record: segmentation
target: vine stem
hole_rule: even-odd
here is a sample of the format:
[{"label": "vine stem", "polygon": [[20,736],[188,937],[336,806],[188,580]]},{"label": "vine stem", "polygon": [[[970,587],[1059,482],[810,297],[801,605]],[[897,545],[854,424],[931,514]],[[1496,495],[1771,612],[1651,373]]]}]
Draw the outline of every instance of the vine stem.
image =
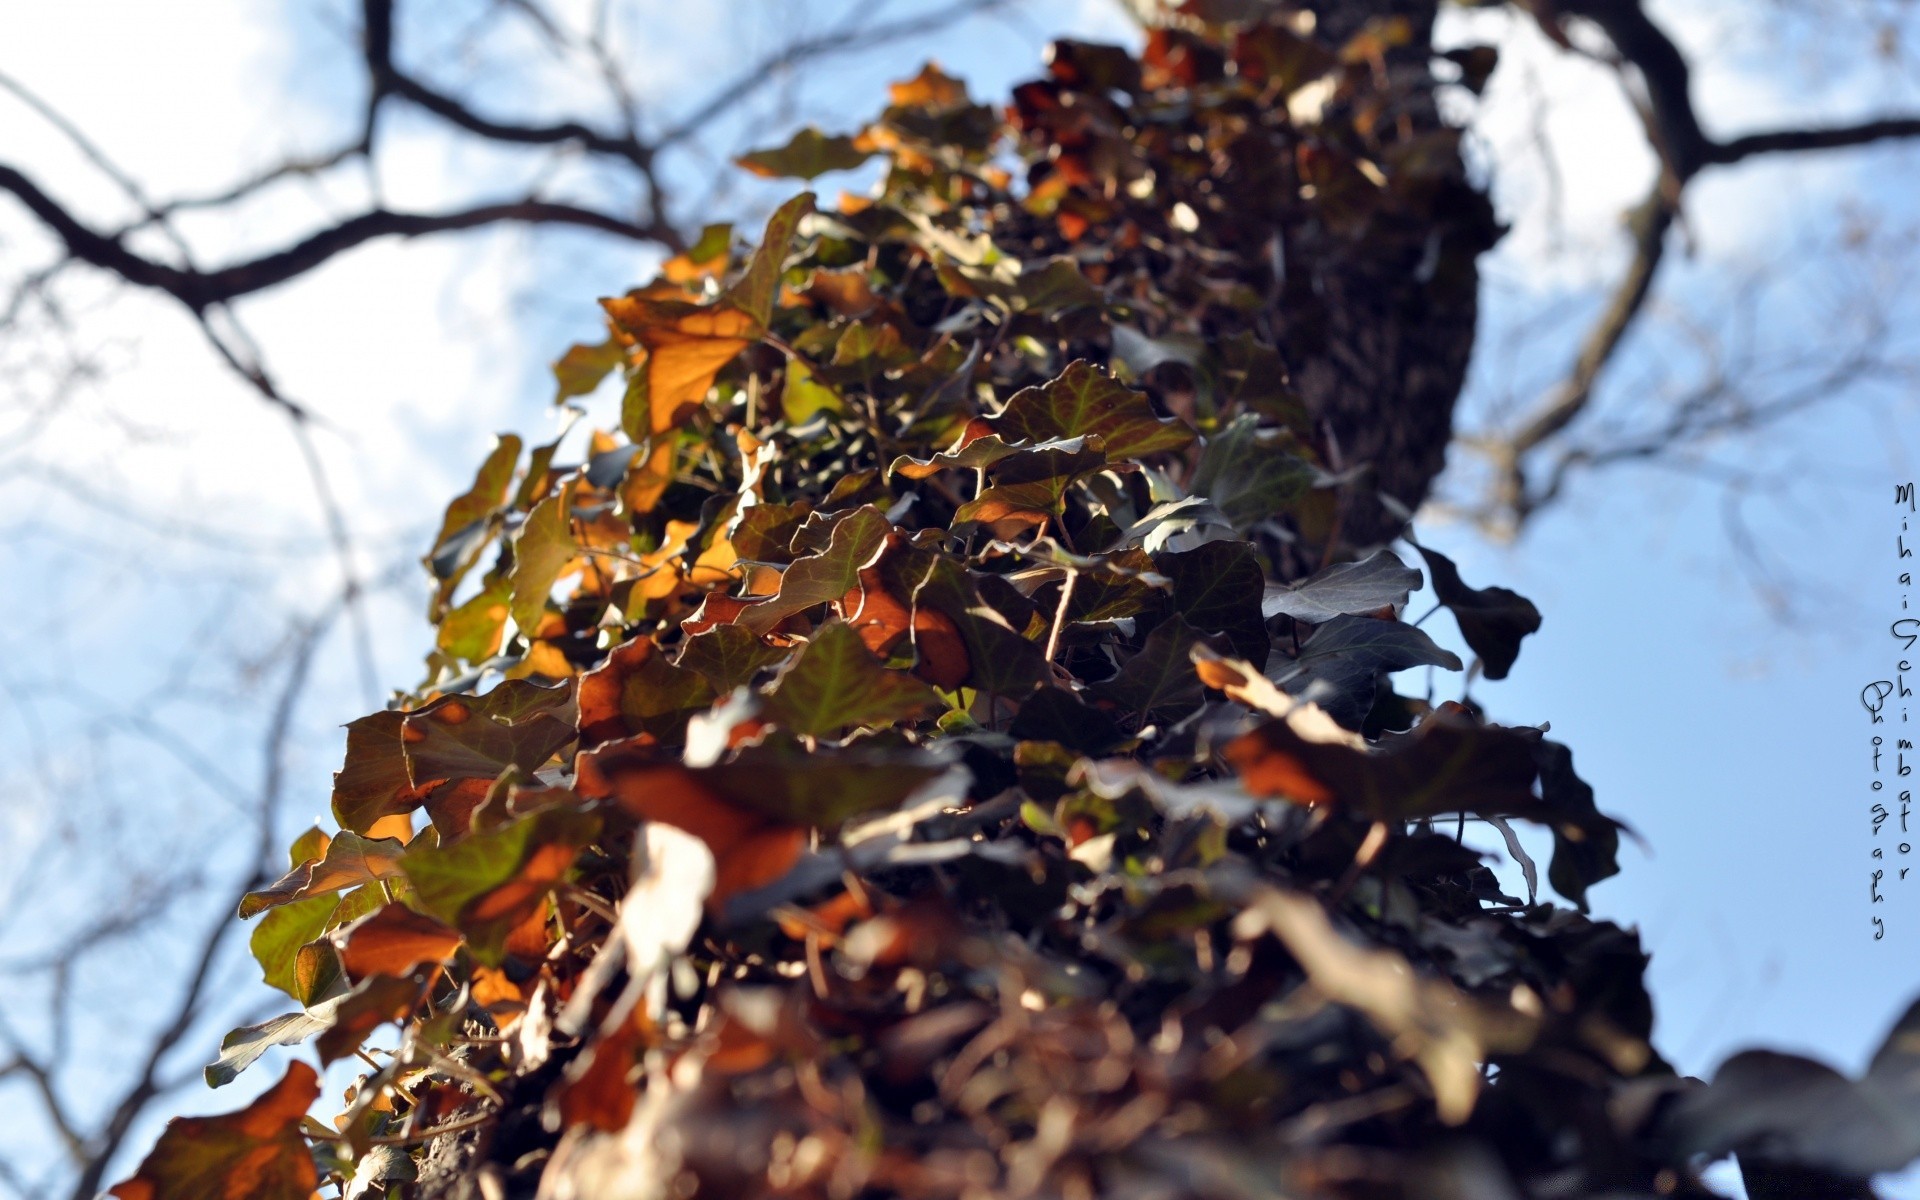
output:
[{"label": "vine stem", "polygon": [[1070,567],[1067,572],[1046,645],[1045,656],[1050,666],[1053,663],[1064,627],[1066,615],[1074,588],[1078,578],[1078,572]]}]

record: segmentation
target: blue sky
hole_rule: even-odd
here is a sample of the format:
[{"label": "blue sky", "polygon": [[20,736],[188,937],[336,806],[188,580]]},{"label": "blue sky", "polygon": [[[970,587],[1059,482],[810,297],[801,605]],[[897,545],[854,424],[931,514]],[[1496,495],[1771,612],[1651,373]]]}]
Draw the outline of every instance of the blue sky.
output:
[{"label": "blue sky", "polygon": [[[1709,461],[1761,469],[1771,483],[1743,508],[1762,556],[1791,568],[1789,616],[1770,616],[1730,543],[1723,484],[1660,468],[1628,467],[1585,476],[1511,548],[1433,514],[1418,527],[1475,585],[1504,584],[1532,597],[1546,618],[1508,680],[1473,688],[1498,721],[1552,724],[1605,809],[1632,824],[1653,850],[1622,849],[1623,874],[1593,891],[1596,914],[1639,927],[1652,952],[1660,1050],[1695,1075],[1745,1045],[1798,1049],[1855,1072],[1920,984],[1920,874],[1889,890],[1887,940],[1872,943],[1866,902],[1868,746],[1858,690],[1890,669],[1892,484],[1920,473],[1920,389],[1897,380],[1844,388],[1772,432],[1712,447]],[[142,897],[194,928],[217,908],[246,837],[221,781],[243,791],[257,775],[256,726],[284,652],[287,613],[315,611],[334,576],[285,427],[220,370],[186,321],[157,300],[80,282],[75,328],[101,370],[56,413],[37,424],[24,385],[0,404],[0,639],[0,784],[0,961],[33,957],[45,931],[105,895]],[[500,234],[430,243],[372,245],[246,307],[254,332],[291,388],[339,426],[320,445],[360,533],[363,564],[404,562],[499,429],[535,436],[552,427],[545,363],[598,322],[594,299],[645,278],[651,256],[575,235]],[[163,195],[232,177],[288,148],[323,145],[342,123],[339,3],[269,11],[234,0],[178,8],[81,0],[13,16],[0,66],[50,98]],[[1915,222],[1920,155],[1895,148],[1746,168],[1700,180],[1688,209],[1694,246],[1611,379],[1618,413],[1647,413],[1700,362],[1694,328],[1730,345],[1755,294],[1747,367],[1768,383],[1792,369],[1794,351],[1840,340],[1849,303],[1869,294],[1910,357],[1920,333],[1920,306],[1896,285],[1914,261],[1897,235]],[[1489,263],[1482,352],[1462,411],[1475,420],[1536,391],[1567,358],[1574,324],[1540,323],[1619,269],[1614,216],[1642,192],[1652,163],[1613,82],[1599,68],[1554,56],[1535,33],[1498,25],[1514,80],[1538,78],[1544,91],[1491,94],[1481,140],[1514,232]],[[1676,1],[1653,6],[1710,63],[1698,80],[1704,115],[1715,129],[1747,129],[1804,105],[1838,117],[1914,99],[1912,84],[1870,67],[1833,68],[1850,30],[1807,37],[1788,13],[1768,33],[1728,4]],[[855,60],[813,92],[772,94],[753,120],[851,124],[929,52],[987,97],[1030,74],[1048,35],[1117,36],[1127,28],[1106,2],[1034,4],[1020,20],[975,23],[930,45]],[[773,40],[785,5],[663,6],[649,35],[687,48],[646,79],[650,95],[683,96],[740,61],[738,37]],[[326,642],[292,749],[287,833],[322,812],[342,723],[369,706],[344,641]],[[427,204],[473,179],[519,168],[403,129],[384,170],[387,195]],[[18,106],[0,105],[0,139],[101,220],[117,212],[114,194]],[[216,254],[274,244],[319,211],[355,202],[348,185],[316,195],[295,188],[226,225],[197,230]],[[378,672],[386,685],[411,686],[427,641],[418,586],[409,578],[374,602]],[[166,924],[85,968],[79,983],[107,996],[175,966]],[[1829,260],[1837,228],[1875,219],[1882,261]],[[112,1047],[125,1013],[96,1005],[75,1036]],[[31,1039],[37,997],[0,988],[0,1009]],[[176,1057],[192,1073],[224,1029],[211,1020]],[[34,248],[31,228],[0,212],[0,253]],[[76,1093],[116,1079],[110,1055],[74,1076]],[[225,1109],[233,1098],[188,1088],[180,1108]],[[195,893],[165,883],[184,861],[206,886]],[[1448,478],[1450,495],[1469,495],[1470,467]],[[239,955],[224,969],[238,990],[250,974]],[[485,71],[487,48],[447,70]],[[1887,1192],[1920,1197],[1920,1172]],[[1426,626],[1451,641],[1445,613]]]}]

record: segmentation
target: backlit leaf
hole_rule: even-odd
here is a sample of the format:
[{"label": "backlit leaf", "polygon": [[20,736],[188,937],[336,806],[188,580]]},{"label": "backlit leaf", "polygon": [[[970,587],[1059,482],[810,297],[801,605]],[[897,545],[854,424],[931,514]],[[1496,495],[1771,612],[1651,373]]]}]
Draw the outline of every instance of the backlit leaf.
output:
[{"label": "backlit leaf", "polygon": [[266,984],[297,998],[299,993],[296,977],[296,960],[300,948],[323,934],[338,904],[337,898],[331,895],[322,895],[275,908],[264,916],[249,938],[249,949],[262,968]]},{"label": "backlit leaf", "polygon": [[573,685],[546,687],[523,680],[509,680],[481,695],[449,695],[405,716],[401,738],[411,780],[420,788],[441,781],[471,778],[494,779],[510,764],[528,777],[576,734]]},{"label": "backlit leaf", "polygon": [[599,819],[591,814],[560,808],[545,808],[485,832],[475,832],[449,846],[417,846],[401,860],[417,906],[433,917],[464,934],[475,960],[493,967],[503,961],[508,933],[545,903],[548,893],[563,880],[578,853],[599,831]]},{"label": "backlit leaf", "polygon": [[825,135],[816,126],[808,125],[799,130],[784,146],[749,153],[735,160],[742,166],[763,177],[811,180],[824,173],[851,169],[864,163],[875,151],[860,148],[853,137],[842,135]]},{"label": "backlit leaf", "polygon": [[763,637],[788,616],[818,605],[837,600],[858,584],[859,571],[877,558],[892,526],[878,509],[866,505],[836,519],[827,548],[796,560],[782,573],[780,590],[774,597],[751,604],[737,617],[738,624]]},{"label": "backlit leaf", "polygon": [[596,390],[607,375],[622,364],[626,356],[624,348],[612,338],[597,344],[575,344],[551,367],[557,383],[555,403],[560,403],[570,398],[587,395]]},{"label": "backlit leaf", "polygon": [[551,591],[563,571],[578,552],[572,529],[570,512],[572,488],[564,487],[537,504],[529,514],[514,543],[514,563],[508,578],[511,595],[510,612],[522,635],[529,636],[538,627],[545,612]]},{"label": "backlit leaf", "polygon": [[246,895],[239,906],[239,917],[246,919],[277,906],[394,876],[400,873],[397,861],[406,848],[398,839],[369,839],[346,830],[331,839],[324,857],[296,867],[276,882]]},{"label": "backlit leaf", "polygon": [[708,681],[696,671],[669,663],[651,638],[639,637],[617,646],[601,666],[581,677],[579,685],[579,727],[583,744],[590,745],[643,733],[668,742],[681,741],[689,717],[713,704],[715,693]]},{"label": "backlit leaf", "polygon": [[320,1093],[318,1075],[310,1065],[296,1060],[278,1083],[239,1112],[219,1116],[174,1118],[132,1178],[113,1186],[111,1194],[121,1200],[309,1200],[319,1185],[318,1174],[299,1123]]},{"label": "backlit leaf", "polygon": [[868,649],[850,626],[836,620],[818,629],[799,656],[782,672],[767,698],[767,714],[793,732],[813,736],[835,736],[851,726],[871,727],[916,719],[941,707],[932,689],[906,672],[887,669]]},{"label": "backlit leaf", "polygon": [[448,961],[461,943],[460,934],[432,918],[397,903],[387,905],[341,930],[336,936],[343,965],[351,978],[361,981],[375,975],[406,976],[416,965]]},{"label": "backlit leaf", "polygon": [[989,422],[1000,436],[1035,442],[1098,436],[1108,456],[1116,460],[1181,449],[1193,441],[1195,432],[1182,421],[1157,417],[1145,393],[1131,390],[1084,361],[1076,361],[1054,380],[1042,386],[1026,388],[1010,398],[1006,410]]}]

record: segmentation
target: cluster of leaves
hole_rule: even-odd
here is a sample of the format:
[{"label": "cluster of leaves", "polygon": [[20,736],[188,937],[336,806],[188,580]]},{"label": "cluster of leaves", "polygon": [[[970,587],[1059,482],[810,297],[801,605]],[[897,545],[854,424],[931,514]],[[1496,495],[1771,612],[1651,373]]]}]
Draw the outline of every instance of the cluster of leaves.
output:
[{"label": "cluster of leaves", "polygon": [[[1457,154],[1393,120],[1404,98],[1378,65],[1405,28],[1386,20],[1337,47],[1280,20],[1155,32],[1144,53],[1064,42],[1003,116],[929,65],[857,136],[807,133],[745,162],[765,175],[808,177],[886,157],[878,194],[822,212],[808,193],[778,208],[750,253],[717,226],[646,287],[604,302],[610,335],[556,364],[561,402],[625,381],[618,431],[593,433],[582,463],[503,435],[430,549],[438,640],[420,693],[352,723],[332,799],[339,830],[301,836],[286,875],[241,906],[264,974],[299,1010],[230,1035],[207,1080],[223,1085],[273,1047],[311,1042],[322,1065],[359,1055],[367,1067],[330,1123],[309,1116],[319,1077],[304,1061],[242,1112],[175,1122],[118,1197],[306,1198],[325,1181],[364,1196],[1345,1196],[1699,1194],[1691,1157],[1758,1145],[1790,1120],[1677,1078],[1654,1051],[1637,935],[1584,914],[1586,889],[1613,873],[1619,836],[1557,742],[1392,690],[1393,671],[1464,666],[1400,614],[1422,574],[1385,549],[1358,558],[1340,533],[1349,484],[1292,393],[1266,248],[1311,226],[1323,238],[1400,237],[1456,178]],[[1469,588],[1443,555],[1418,549],[1486,675],[1503,676],[1540,615],[1511,591]],[[1529,870],[1526,899],[1506,895],[1454,820],[1497,827]],[[1541,900],[1511,821],[1551,831],[1550,884],[1579,911]],[[1781,1159],[1843,1174],[1857,1166],[1786,1147]]]}]

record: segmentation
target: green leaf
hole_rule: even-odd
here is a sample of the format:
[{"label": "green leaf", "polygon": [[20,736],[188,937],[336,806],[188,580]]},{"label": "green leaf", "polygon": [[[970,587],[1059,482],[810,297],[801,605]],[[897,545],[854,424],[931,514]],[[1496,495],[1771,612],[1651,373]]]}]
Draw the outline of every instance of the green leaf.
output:
[{"label": "green leaf", "polygon": [[1190,491],[1209,499],[1241,533],[1280,512],[1303,494],[1315,476],[1310,465],[1280,445],[1282,438],[1261,433],[1256,415],[1242,414],[1228,428],[1208,441],[1195,472]]},{"label": "green leaf", "polygon": [[1161,569],[1173,582],[1172,607],[1197,631],[1225,634],[1236,655],[1256,664],[1266,662],[1270,642],[1260,604],[1266,579],[1251,544],[1216,540],[1186,552],[1164,554],[1158,562]]},{"label": "green leaf", "polygon": [[1389,551],[1381,550],[1363,561],[1334,564],[1297,583],[1267,586],[1261,607],[1266,618],[1282,614],[1317,625],[1343,615],[1363,615],[1390,607],[1397,610],[1405,605],[1412,591],[1422,584],[1419,570],[1408,567]]},{"label": "green leaf", "polygon": [[1149,722],[1176,719],[1196,709],[1204,698],[1204,688],[1192,665],[1191,649],[1201,639],[1185,619],[1176,613],[1154,629],[1134,656],[1125,662],[1116,676],[1093,689],[1096,696]]},{"label": "green leaf", "polygon": [[834,736],[851,727],[869,727],[913,720],[942,706],[932,689],[908,673],[887,669],[866,647],[852,627],[836,619],[817,630],[801,654],[781,674],[766,700],[768,714],[794,733],[819,737]]},{"label": "green leaf", "polygon": [[748,630],[736,625],[721,625],[686,640],[677,661],[678,666],[696,672],[707,680],[716,694],[724,695],[739,687],[749,685],[760,670],[786,658],[788,651],[771,646]]},{"label": "green leaf", "polygon": [[1146,394],[1129,389],[1084,361],[1075,361],[1057,378],[1043,386],[1026,388],[1012,396],[1005,411],[990,421],[1000,435],[1039,442],[1088,436],[1099,437],[1108,456],[1115,460],[1135,458],[1161,451],[1179,450],[1194,441],[1194,431],[1180,420],[1157,418]]},{"label": "green leaf", "polygon": [[510,612],[522,635],[531,638],[544,617],[550,594],[561,573],[578,551],[571,529],[570,513],[572,489],[569,485],[538,503],[529,514],[514,543],[514,562],[508,577],[511,594]]},{"label": "green leaf", "polygon": [[793,237],[802,219],[814,209],[815,196],[805,191],[782,204],[769,219],[760,242],[741,277],[727,293],[727,302],[753,317],[763,330],[770,320],[778,282],[791,247]]},{"label": "green leaf", "polygon": [[1023,269],[1015,286],[1015,293],[1020,309],[1048,316],[1078,308],[1101,306],[1105,296],[1082,273],[1077,262],[1069,256],[1055,256],[1037,264],[1029,263]]},{"label": "green leaf", "polygon": [[575,344],[551,367],[557,383],[555,403],[559,404],[572,397],[587,395],[596,390],[607,375],[625,361],[626,350],[617,340],[610,338],[598,344]]},{"label": "green leaf", "polygon": [[741,559],[766,563],[789,563],[794,556],[791,546],[794,537],[808,517],[811,510],[804,505],[759,503],[747,507],[741,514],[730,540],[736,553]]},{"label": "green leaf", "polygon": [[1076,481],[1104,468],[1110,462],[1097,438],[1071,438],[1020,449],[998,461],[990,470],[990,485],[977,496],[961,505],[954,516],[955,527],[975,521],[991,525],[1011,519],[1054,517],[1061,515],[1066,490]]},{"label": "green leaf", "polygon": [[730,802],[779,820],[829,830],[858,815],[895,808],[915,789],[947,770],[947,764],[922,754],[822,747],[811,752],[792,746],[761,745],[744,748],[733,760],[691,772]]},{"label": "green leaf", "polygon": [[818,605],[840,599],[857,585],[859,571],[875,562],[892,527],[880,509],[865,505],[836,520],[828,546],[820,552],[800,558],[785,569],[777,595],[749,606],[738,616],[738,624],[763,637],[787,617]]},{"label": "green leaf", "polygon": [[339,902],[333,895],[321,895],[312,898],[287,904],[267,913],[250,937],[249,948],[262,969],[266,984],[299,999],[296,971],[296,960],[301,947],[323,935]]},{"label": "green leaf", "polygon": [[1446,556],[1423,547],[1418,548],[1431,569],[1437,599],[1452,611],[1465,642],[1481,659],[1486,679],[1505,679],[1518,655],[1521,640],[1540,629],[1543,617],[1528,599],[1504,587],[1472,588],[1464,584],[1454,563]]},{"label": "green leaf", "polygon": [[838,393],[831,388],[818,382],[803,359],[796,357],[789,361],[783,381],[781,403],[782,413],[787,423],[795,425],[802,424],[819,412],[841,414],[847,412],[847,405]]},{"label": "green leaf", "polygon": [[769,178],[796,178],[809,181],[825,173],[852,169],[865,163],[876,151],[857,147],[854,137],[844,135],[827,135],[811,124],[800,129],[784,146],[751,152],[734,161],[758,175]]},{"label": "green leaf", "polygon": [[509,613],[510,587],[506,579],[497,579],[441,618],[436,639],[437,648],[451,657],[471,663],[477,663],[493,656],[500,649],[506,619]]},{"label": "green leaf", "polygon": [[548,892],[562,881],[577,854],[598,833],[600,822],[597,815],[549,806],[490,830],[474,832],[451,845],[419,845],[409,850],[400,863],[413,890],[411,901],[415,907],[463,933],[476,960],[493,967],[503,961],[505,937],[543,903]]},{"label": "green leaf", "polygon": [[522,439],[510,433],[497,438],[493,449],[479,470],[470,489],[449,504],[425,562],[442,585],[438,603],[444,603],[453,587],[472,565],[490,535],[489,518],[503,502],[522,448]]}]

